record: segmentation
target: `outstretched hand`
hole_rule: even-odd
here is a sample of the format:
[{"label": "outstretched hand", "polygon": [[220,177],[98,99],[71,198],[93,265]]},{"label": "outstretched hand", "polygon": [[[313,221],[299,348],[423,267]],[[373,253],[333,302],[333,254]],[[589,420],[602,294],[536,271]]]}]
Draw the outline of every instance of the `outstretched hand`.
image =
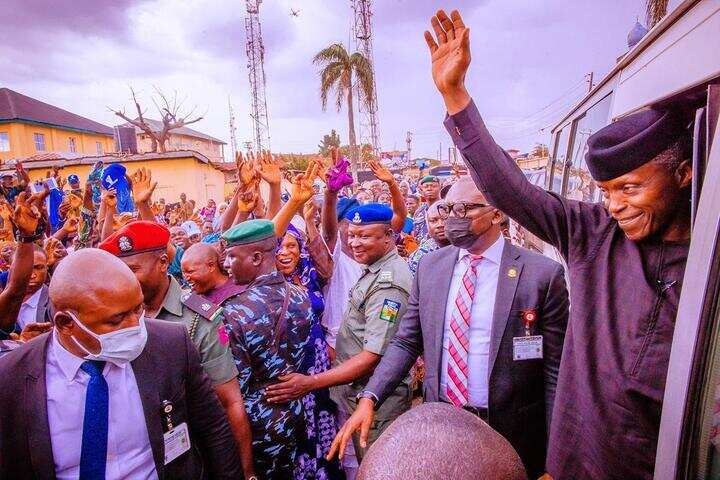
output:
[{"label": "outstretched hand", "polygon": [[370,159],[368,163],[369,168],[370,168],[375,176],[384,183],[389,184],[394,183],[395,179],[392,173],[376,159]]},{"label": "outstretched hand", "polygon": [[241,186],[246,185],[246,186],[259,181],[259,173],[256,169],[254,156],[251,151],[248,159],[244,158],[241,152],[236,152],[236,159],[238,184]]},{"label": "outstretched hand", "polygon": [[291,195],[291,199],[302,205],[315,194],[313,188],[314,180],[317,176],[320,167],[318,163],[312,160],[308,165],[308,166],[305,172],[296,176],[294,180]]},{"label": "outstretched hand", "polygon": [[271,152],[265,149],[261,154],[258,155],[258,172],[262,179],[270,185],[280,185],[281,181],[281,169],[279,163]]},{"label": "outstretched hand", "polygon": [[27,197],[26,192],[22,192],[17,196],[14,214],[12,219],[15,226],[23,236],[31,236],[36,233],[41,215],[40,207],[49,190],[46,190]]},{"label": "outstretched hand", "polygon": [[449,114],[454,114],[465,108],[470,100],[464,82],[467,71],[471,61],[469,37],[469,29],[465,27],[461,16],[457,10],[453,10],[449,18],[444,10],[439,10],[436,15],[431,18],[431,24],[436,37],[426,30],[424,35],[431,54],[433,80],[444,99]]},{"label": "outstretched hand", "polygon": [[157,185],[157,181],[153,182],[152,177],[151,170],[143,167],[134,172],[131,178],[134,199],[136,203],[148,203]]}]

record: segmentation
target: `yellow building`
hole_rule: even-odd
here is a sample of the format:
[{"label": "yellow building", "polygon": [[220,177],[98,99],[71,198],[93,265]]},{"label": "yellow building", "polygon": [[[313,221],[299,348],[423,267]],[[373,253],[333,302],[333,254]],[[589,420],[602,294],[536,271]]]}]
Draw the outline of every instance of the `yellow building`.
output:
[{"label": "yellow building", "polygon": [[[126,168],[129,176],[136,170],[143,167],[151,169],[153,181],[159,181],[153,197],[154,201],[162,198],[168,203],[178,202],[181,193],[186,193],[188,200],[195,199],[197,207],[203,207],[210,197],[220,204],[224,196],[225,176],[220,169],[212,165],[206,157],[194,151],[175,151],[175,152],[122,155],[115,154],[111,155],[66,158],[58,154],[42,154],[23,160],[23,166],[33,181],[44,179],[54,166],[58,167],[62,176],[66,178],[72,174],[77,174],[83,183],[97,161],[101,161],[106,165],[113,163],[122,163]],[[14,171],[14,164],[2,165],[1,171]]]},{"label": "yellow building", "polygon": [[[182,127],[170,131],[169,137],[166,146],[167,151],[180,150],[192,150],[198,152],[214,162],[224,162],[224,148],[225,142],[211,136],[187,127]],[[137,148],[139,153],[144,153],[151,152],[155,149],[153,145],[153,139],[137,127],[134,126],[137,138]],[[162,132],[163,125],[161,121],[143,118],[153,132]],[[133,127],[128,122],[122,127]]]},{"label": "yellow building", "polygon": [[7,88],[0,88],[0,164],[10,159],[27,157],[48,152],[57,152],[73,156],[92,155],[103,155],[114,150],[113,129],[107,126],[21,94]]}]

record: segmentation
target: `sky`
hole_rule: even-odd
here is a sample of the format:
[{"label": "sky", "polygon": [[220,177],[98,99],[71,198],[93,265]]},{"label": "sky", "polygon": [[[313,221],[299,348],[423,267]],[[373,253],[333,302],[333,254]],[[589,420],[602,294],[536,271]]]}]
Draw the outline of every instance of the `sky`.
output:
[{"label": "sky", "polygon": [[[374,53],[382,150],[405,149],[406,131],[413,132],[413,157],[437,157],[441,147],[444,158],[451,140],[442,126],[445,110],[430,76],[429,54],[422,34],[436,8],[459,8],[471,33],[472,63],[465,83],[500,146],[528,151],[536,143],[549,143],[550,127],[587,89],[586,73],[594,72],[596,82],[610,70],[618,57],[627,50],[627,35],[638,17],[643,22],[645,0],[457,0],[374,0]],[[0,85],[111,126],[123,122],[109,109],[124,109],[129,116],[134,113],[129,87],[133,87],[150,118],[157,118],[151,98],[156,90],[185,99],[184,105],[205,117],[190,127],[230,142],[228,98],[235,112],[238,142],[251,140],[250,97],[245,56],[244,1],[238,0],[72,0],[61,8],[48,0],[4,0],[4,20],[0,35]],[[320,105],[318,68],[311,63],[315,53],[334,42],[355,45],[350,33],[352,14],[349,0],[264,0],[261,9],[272,151],[284,153],[316,153],[322,136],[336,128],[344,144],[348,140],[347,111],[337,112],[332,103],[324,113]],[[300,12],[297,17],[290,15],[291,8]]]}]

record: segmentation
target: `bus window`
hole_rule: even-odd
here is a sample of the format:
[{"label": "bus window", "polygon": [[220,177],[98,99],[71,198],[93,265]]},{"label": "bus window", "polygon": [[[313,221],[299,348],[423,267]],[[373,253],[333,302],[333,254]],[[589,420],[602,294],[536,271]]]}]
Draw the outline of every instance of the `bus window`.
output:
[{"label": "bus window", "polygon": [[592,179],[585,160],[585,155],[587,151],[587,140],[594,133],[608,124],[611,96],[608,95],[594,105],[580,118],[575,120],[576,124],[573,130],[571,158],[571,164],[568,181],[566,197],[577,200],[589,202],[598,202],[600,198],[599,191]]},{"label": "bus window", "polygon": [[570,127],[566,126],[556,134],[555,148],[553,153],[552,164],[549,180],[550,183],[547,185],[547,189],[553,192],[561,193],[566,161]]}]

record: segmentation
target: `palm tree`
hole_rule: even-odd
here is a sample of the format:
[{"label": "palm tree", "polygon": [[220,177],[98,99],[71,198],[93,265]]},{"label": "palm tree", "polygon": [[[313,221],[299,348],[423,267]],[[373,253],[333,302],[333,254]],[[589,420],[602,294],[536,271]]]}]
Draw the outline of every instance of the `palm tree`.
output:
[{"label": "palm tree", "polygon": [[648,28],[651,28],[655,25],[666,15],[668,7],[669,0],[646,0],[646,13]]},{"label": "palm tree", "polygon": [[374,86],[372,66],[368,59],[361,53],[357,52],[350,54],[341,43],[335,43],[317,53],[313,60],[313,64],[322,67],[319,73],[321,82],[320,89],[320,96],[323,110],[326,110],[329,96],[334,89],[335,93],[335,103],[337,111],[341,110],[344,100],[347,108],[349,129],[348,135],[352,151],[351,160],[351,168],[354,181],[357,183],[358,179],[357,175],[359,154],[357,147],[354,121],[353,98],[354,76],[365,98],[372,99]]}]

